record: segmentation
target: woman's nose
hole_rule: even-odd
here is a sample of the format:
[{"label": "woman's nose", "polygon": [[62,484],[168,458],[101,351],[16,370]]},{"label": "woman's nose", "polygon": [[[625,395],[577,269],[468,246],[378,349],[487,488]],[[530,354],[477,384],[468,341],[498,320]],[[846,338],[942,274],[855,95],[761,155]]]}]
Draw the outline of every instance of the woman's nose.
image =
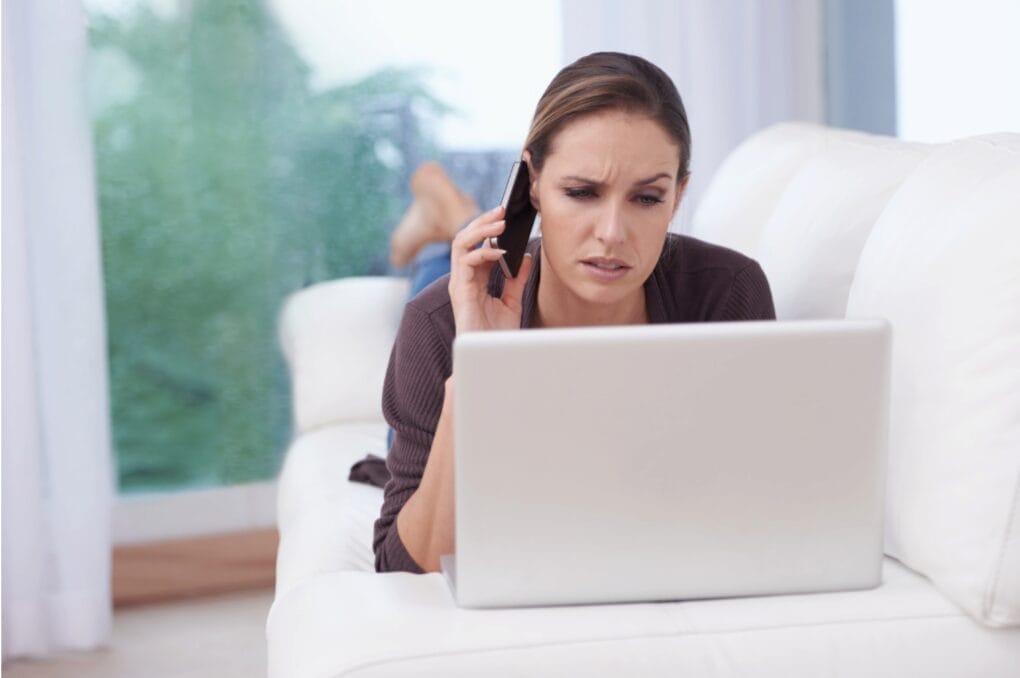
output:
[{"label": "woman's nose", "polygon": [[596,230],[596,238],[600,241],[610,243],[622,243],[625,239],[625,225],[622,207],[617,205],[609,204],[601,215]]}]

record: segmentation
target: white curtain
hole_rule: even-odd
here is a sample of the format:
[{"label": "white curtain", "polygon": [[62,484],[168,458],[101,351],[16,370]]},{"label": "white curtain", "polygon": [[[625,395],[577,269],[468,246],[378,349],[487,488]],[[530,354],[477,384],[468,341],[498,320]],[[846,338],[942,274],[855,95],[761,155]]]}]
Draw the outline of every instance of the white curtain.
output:
[{"label": "white curtain", "polygon": [[113,492],[104,310],[91,135],[85,104],[86,28],[84,11],[79,0],[3,0],[3,25],[2,378],[2,615],[3,658],[46,655],[64,649],[89,649],[107,642],[111,630],[110,527]]},{"label": "white curtain", "polygon": [[659,65],[673,78],[684,100],[692,132],[693,150],[691,183],[675,227],[684,232],[710,178],[727,154],[750,134],[773,123],[792,119],[824,123],[824,57],[822,0],[589,0],[563,0],[564,57],[567,63],[593,51],[620,51],[640,55]]}]

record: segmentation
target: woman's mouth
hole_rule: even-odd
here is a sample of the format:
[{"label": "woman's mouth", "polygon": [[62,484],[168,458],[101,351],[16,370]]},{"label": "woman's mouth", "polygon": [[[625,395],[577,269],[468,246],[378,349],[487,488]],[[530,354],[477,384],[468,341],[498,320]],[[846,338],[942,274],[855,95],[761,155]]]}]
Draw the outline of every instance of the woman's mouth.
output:
[{"label": "woman's mouth", "polygon": [[594,257],[581,260],[581,262],[587,272],[597,280],[606,281],[610,281],[617,280],[625,276],[631,267],[621,260],[613,258]]}]

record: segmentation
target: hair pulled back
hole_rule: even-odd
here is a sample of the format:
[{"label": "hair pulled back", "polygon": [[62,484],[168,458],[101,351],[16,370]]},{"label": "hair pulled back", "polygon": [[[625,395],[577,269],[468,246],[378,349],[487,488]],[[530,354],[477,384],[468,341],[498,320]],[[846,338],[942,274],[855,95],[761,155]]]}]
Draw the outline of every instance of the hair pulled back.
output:
[{"label": "hair pulled back", "polygon": [[642,57],[614,52],[597,52],[581,58],[564,68],[555,76],[538,102],[525,147],[530,152],[533,170],[541,171],[556,135],[569,123],[584,116],[609,111],[646,115],[659,124],[673,139],[679,148],[678,182],[688,175],[691,151],[691,138],[686,112],[677,88],[664,71]]}]

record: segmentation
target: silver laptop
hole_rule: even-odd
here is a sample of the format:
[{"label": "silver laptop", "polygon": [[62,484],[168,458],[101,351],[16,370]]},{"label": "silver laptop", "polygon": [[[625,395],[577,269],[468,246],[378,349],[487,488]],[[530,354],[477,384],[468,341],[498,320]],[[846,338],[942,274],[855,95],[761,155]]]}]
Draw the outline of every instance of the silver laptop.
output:
[{"label": "silver laptop", "polygon": [[884,321],[747,322],[471,333],[458,338],[454,347],[454,391],[456,554],[441,561],[460,606],[489,607],[655,601],[875,588],[881,580],[883,506],[887,436],[890,330]]}]

